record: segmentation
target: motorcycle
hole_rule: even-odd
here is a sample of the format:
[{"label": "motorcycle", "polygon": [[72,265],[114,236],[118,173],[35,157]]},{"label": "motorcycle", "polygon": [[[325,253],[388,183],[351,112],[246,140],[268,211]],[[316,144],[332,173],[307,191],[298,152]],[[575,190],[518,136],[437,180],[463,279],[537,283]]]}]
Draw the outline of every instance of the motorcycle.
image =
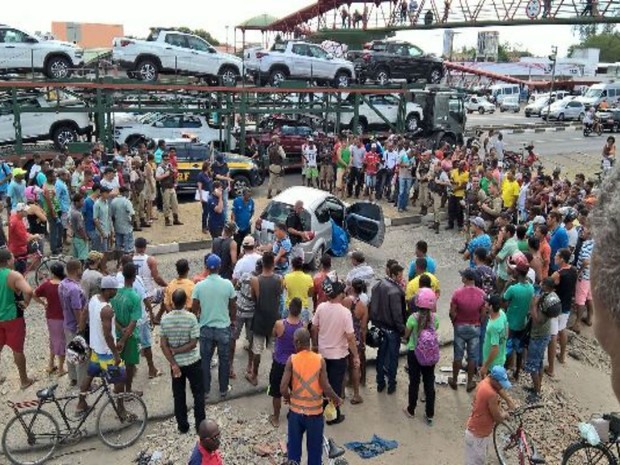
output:
[{"label": "motorcycle", "polygon": [[600,122],[596,121],[595,122],[590,124],[586,123],[584,123],[583,128],[583,133],[584,137],[586,137],[590,136],[590,134],[594,133],[598,136],[602,135],[603,130],[602,125]]}]

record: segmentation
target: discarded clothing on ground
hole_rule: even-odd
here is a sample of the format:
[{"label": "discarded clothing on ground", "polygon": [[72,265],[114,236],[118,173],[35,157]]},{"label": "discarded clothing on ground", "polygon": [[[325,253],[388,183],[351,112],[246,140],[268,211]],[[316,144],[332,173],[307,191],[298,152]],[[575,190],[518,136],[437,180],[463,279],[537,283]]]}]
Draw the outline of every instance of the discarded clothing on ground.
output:
[{"label": "discarded clothing on ground", "polygon": [[392,450],[398,447],[398,442],[396,441],[386,440],[375,435],[374,434],[370,442],[349,442],[343,445],[347,448],[355,452],[362,458],[366,459],[373,458],[384,453],[384,452]]}]

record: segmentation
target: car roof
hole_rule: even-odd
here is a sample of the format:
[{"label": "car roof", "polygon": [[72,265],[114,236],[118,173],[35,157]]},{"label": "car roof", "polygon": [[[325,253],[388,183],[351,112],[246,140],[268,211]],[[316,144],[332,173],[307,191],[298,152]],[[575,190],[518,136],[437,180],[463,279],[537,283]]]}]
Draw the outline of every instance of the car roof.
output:
[{"label": "car roof", "polygon": [[294,205],[297,201],[302,200],[306,208],[314,208],[328,197],[332,195],[328,192],[313,188],[301,186],[294,186],[288,188],[281,193],[274,197],[274,200],[289,205]]}]

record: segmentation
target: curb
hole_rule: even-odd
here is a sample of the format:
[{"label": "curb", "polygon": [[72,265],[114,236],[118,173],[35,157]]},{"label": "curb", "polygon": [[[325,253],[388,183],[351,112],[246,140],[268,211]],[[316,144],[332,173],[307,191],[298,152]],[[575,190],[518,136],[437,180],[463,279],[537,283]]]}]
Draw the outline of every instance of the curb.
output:
[{"label": "curb", "polygon": [[558,126],[556,127],[538,128],[516,129],[510,129],[500,131],[504,134],[512,134],[535,133],[558,132],[565,131],[569,131],[573,130],[577,131],[581,130],[581,126]]}]

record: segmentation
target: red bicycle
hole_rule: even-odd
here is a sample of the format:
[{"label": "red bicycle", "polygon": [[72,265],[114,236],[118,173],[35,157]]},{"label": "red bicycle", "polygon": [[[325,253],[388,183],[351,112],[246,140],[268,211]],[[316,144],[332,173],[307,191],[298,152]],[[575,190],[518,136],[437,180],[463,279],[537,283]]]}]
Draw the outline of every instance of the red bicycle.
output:
[{"label": "red bicycle", "polygon": [[500,465],[527,465],[546,464],[545,459],[537,453],[535,445],[528,433],[525,430],[523,424],[523,416],[525,412],[544,407],[544,405],[538,404],[517,409],[512,415],[516,420],[517,426],[515,427],[505,422],[497,424],[494,429],[493,438],[494,446]]}]

